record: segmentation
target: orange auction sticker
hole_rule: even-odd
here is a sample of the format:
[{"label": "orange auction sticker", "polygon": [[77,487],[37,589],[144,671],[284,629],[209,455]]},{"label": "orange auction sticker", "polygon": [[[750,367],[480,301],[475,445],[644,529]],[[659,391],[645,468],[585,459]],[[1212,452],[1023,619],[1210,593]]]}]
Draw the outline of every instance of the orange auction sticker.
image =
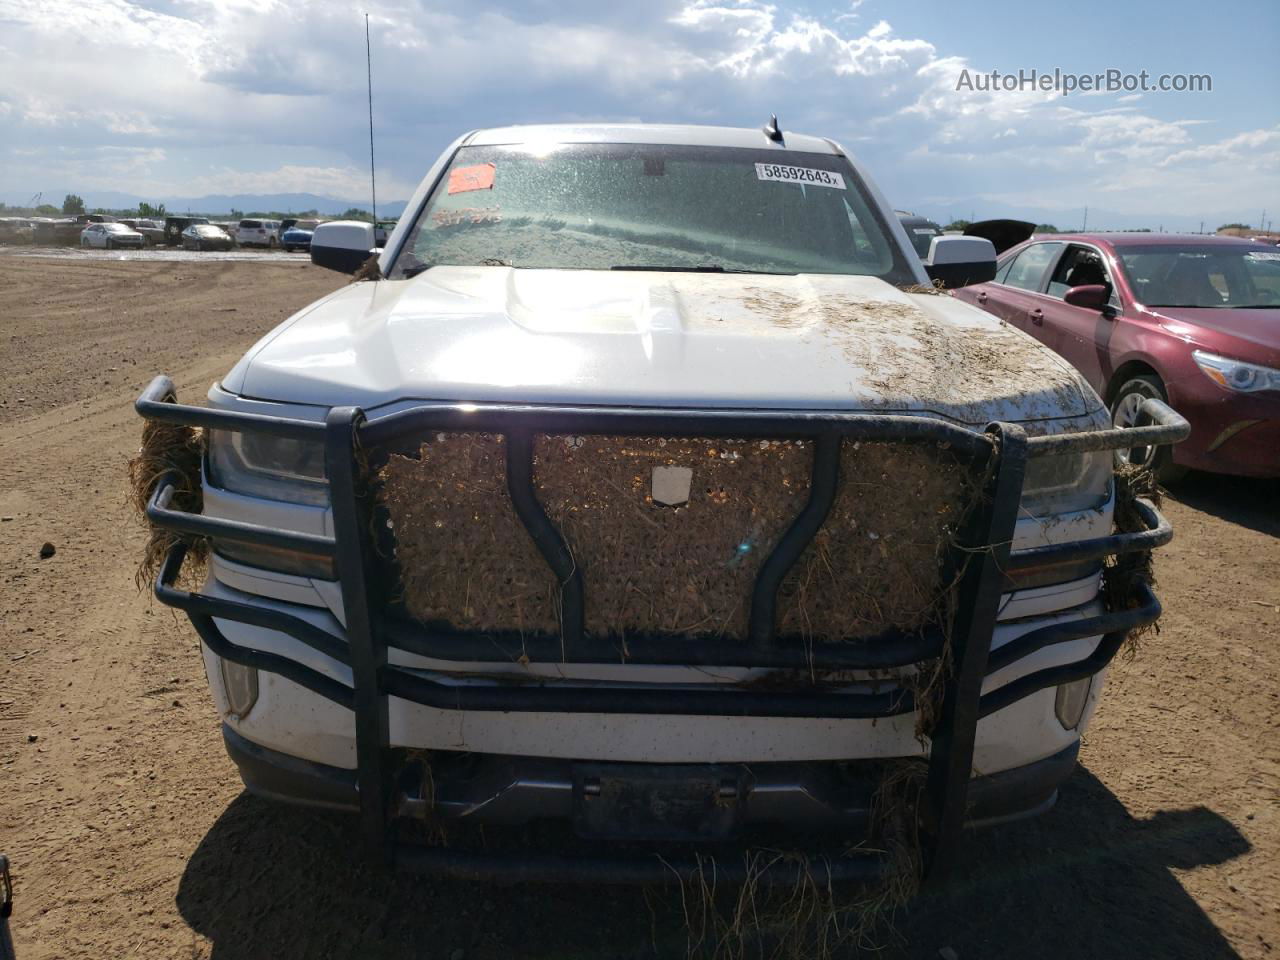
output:
[{"label": "orange auction sticker", "polygon": [[476,165],[456,168],[450,172],[447,190],[447,194],[452,194],[493,188],[496,166],[493,162]]}]

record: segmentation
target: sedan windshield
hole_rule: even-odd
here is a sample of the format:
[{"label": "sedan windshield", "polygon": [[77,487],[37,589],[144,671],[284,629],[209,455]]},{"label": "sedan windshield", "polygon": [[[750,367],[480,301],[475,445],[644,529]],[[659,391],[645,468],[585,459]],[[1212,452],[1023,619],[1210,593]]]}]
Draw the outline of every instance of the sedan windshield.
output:
[{"label": "sedan windshield", "polygon": [[1280,250],[1261,245],[1233,244],[1208,244],[1125,246],[1117,249],[1137,301],[1152,307],[1255,308],[1280,308]]},{"label": "sedan windshield", "polygon": [[841,156],[760,149],[624,144],[539,145],[464,147],[457,152],[409,233],[390,277],[406,277],[434,265],[496,265],[535,268],[857,274],[880,277],[894,284],[911,284],[915,278],[851,165]]}]

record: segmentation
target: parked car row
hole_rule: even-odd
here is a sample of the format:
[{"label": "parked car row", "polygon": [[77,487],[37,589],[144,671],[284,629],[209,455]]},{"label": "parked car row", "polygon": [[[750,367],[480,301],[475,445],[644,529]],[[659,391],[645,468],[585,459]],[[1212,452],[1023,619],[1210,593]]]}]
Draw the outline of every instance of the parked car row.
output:
[{"label": "parked car row", "polygon": [[[309,250],[312,232],[321,220],[289,218],[282,220],[247,218],[236,221],[211,221],[205,216],[168,216],[162,221],[145,218],[118,218],[105,214],[82,214],[75,217],[0,217],[0,244],[77,245],[86,248],[108,249],[159,246],[181,246],[185,249],[231,249],[237,247],[257,247],[271,250],[282,248],[288,252]],[[192,230],[196,227],[210,227],[212,230]]]}]

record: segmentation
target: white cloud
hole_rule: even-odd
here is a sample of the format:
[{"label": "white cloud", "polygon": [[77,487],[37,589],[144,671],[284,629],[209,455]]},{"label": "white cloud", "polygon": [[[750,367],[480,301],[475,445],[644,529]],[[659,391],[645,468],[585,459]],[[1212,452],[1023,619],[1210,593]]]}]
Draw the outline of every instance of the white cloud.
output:
[{"label": "white cloud", "polygon": [[[350,200],[365,200],[370,186],[368,169],[351,166],[325,167],[298,165],[284,165],[274,169],[259,170],[225,167],[194,177],[187,182],[185,187],[192,195],[310,193]],[[383,179],[380,183],[382,196],[408,197],[413,185]]]},{"label": "white cloud", "polygon": [[[1068,99],[1053,93],[956,91],[960,71],[990,68],[961,56],[942,56],[929,38],[901,35],[887,18],[864,24],[860,0],[822,16],[756,0],[654,0],[644,5],[603,5],[594,0],[475,0],[464,8],[437,0],[370,0],[381,196],[406,197],[437,151],[463,129],[509,122],[604,119],[666,120],[757,125],[776,111],[787,129],[803,129],[854,144],[893,198],[909,206],[931,197],[978,197],[1022,203],[1109,196],[1117,207],[1139,210],[1212,202],[1223,206],[1277,195],[1278,129],[1225,129],[1211,123],[1212,98],[1185,97],[1186,114],[1170,118],[1136,96]],[[316,0],[47,0],[0,0],[0,189],[14,194],[55,187],[174,193],[312,192],[364,196],[366,136],[363,19],[356,10]]]}]

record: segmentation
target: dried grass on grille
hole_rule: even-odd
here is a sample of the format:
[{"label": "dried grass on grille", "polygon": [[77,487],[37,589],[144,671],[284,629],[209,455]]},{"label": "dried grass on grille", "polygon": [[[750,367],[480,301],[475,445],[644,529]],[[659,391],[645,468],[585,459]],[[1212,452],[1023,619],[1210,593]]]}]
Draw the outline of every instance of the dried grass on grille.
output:
[{"label": "dried grass on grille", "polygon": [[841,450],[841,485],[826,522],[779,589],[780,633],[821,641],[872,637],[889,630],[914,631],[932,624],[942,624],[949,612],[946,602],[949,584],[943,582],[945,558],[978,491],[978,479],[942,445],[866,442],[846,442]]},{"label": "dried grass on grille", "polygon": [[[591,631],[619,637],[631,633],[664,633],[745,637],[752,587],[763,562],[808,499],[813,447],[808,441],[683,439],[539,436],[535,444],[535,486],[545,511],[562,532],[582,569],[586,600],[586,623]],[[693,469],[688,503],[675,507],[654,503],[650,494],[654,466],[684,466]]]},{"label": "dried grass on grille", "polygon": [[462,630],[506,630],[559,633],[558,584],[515,512],[508,495],[505,476],[506,444],[502,436],[476,433],[440,433],[422,444],[417,458],[392,453],[378,474],[377,497],[388,512],[394,538],[401,599],[410,615],[425,623],[443,623]]},{"label": "dried grass on grille", "polygon": [[138,519],[148,527],[149,535],[143,556],[135,573],[135,581],[140,591],[153,582],[169,550],[178,543],[188,544],[187,559],[183,567],[183,583],[198,583],[208,552],[207,538],[189,536],[151,525],[145,514],[146,507],[162,478],[172,474],[176,480],[175,493],[170,504],[173,509],[199,514],[203,506],[201,466],[205,448],[204,431],[188,426],[147,420],[143,427],[141,448],[128,464],[128,501]]},{"label": "dried grass on grille", "polygon": [[[813,451],[809,441],[541,436],[534,443],[534,491],[550,519],[561,530],[584,580],[588,631],[617,638],[649,632],[745,638],[753,584],[762,564],[808,500]],[[780,634],[824,640],[871,637],[890,629],[915,630],[940,617],[942,560],[974,491],[969,472],[943,449],[919,445],[845,442],[840,490],[828,520],[780,590]],[[559,632],[558,585],[516,515],[505,487],[505,442],[497,435],[439,433],[422,444],[416,458],[392,454],[379,472],[378,495],[392,522],[402,599],[414,618],[460,629]],[[694,471],[688,503],[673,507],[652,501],[652,470],[658,466],[688,466]]]}]

